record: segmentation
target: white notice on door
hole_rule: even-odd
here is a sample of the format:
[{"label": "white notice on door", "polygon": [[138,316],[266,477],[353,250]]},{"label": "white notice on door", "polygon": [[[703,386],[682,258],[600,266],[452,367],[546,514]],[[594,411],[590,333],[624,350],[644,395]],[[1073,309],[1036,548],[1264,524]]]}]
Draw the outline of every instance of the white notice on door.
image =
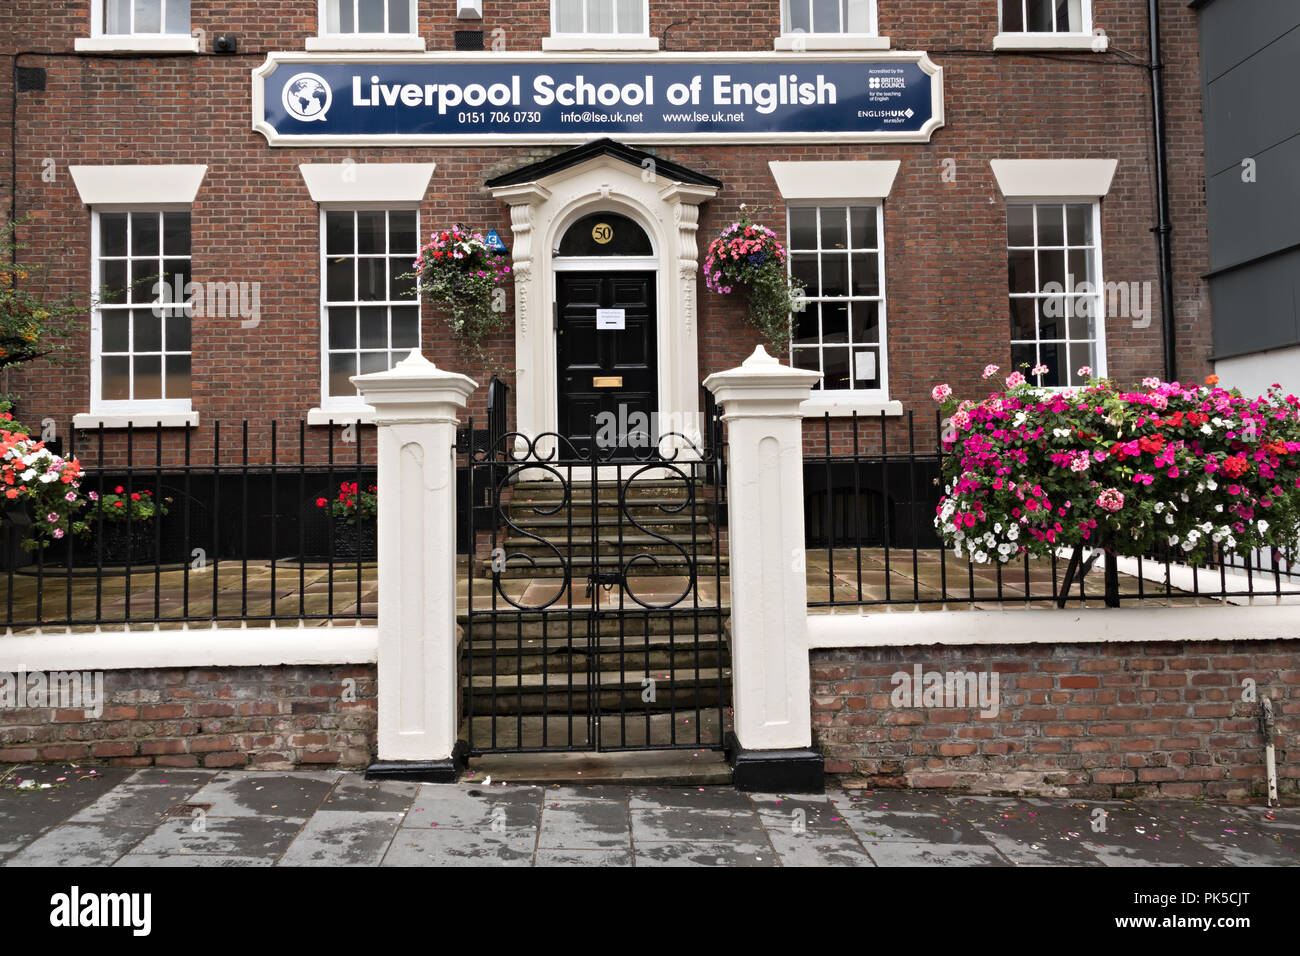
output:
[{"label": "white notice on door", "polygon": [[876,354],[872,351],[861,351],[856,353],[856,379],[860,381],[870,381],[876,377]]},{"label": "white notice on door", "polygon": [[596,329],[601,330],[625,330],[625,309],[596,309]]}]

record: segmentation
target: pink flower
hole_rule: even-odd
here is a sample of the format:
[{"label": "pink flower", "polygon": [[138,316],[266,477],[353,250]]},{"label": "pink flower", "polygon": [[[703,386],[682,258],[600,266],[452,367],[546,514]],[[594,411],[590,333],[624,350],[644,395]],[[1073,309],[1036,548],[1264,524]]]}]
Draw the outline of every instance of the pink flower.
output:
[{"label": "pink flower", "polygon": [[56,513],[49,513],[47,516],[47,521],[51,523],[57,523],[59,520],[59,515]]},{"label": "pink flower", "polygon": [[1148,486],[1152,484],[1154,480],[1153,476],[1143,473],[1139,473],[1134,475],[1132,480],[1136,483],[1139,483]]},{"label": "pink flower", "polygon": [[1083,366],[1078,369],[1079,376],[1084,377],[1091,377],[1093,373],[1092,367],[1088,366]]},{"label": "pink flower", "polygon": [[1099,507],[1108,512],[1113,513],[1117,512],[1124,506],[1125,500],[1125,496],[1115,488],[1109,488],[1102,491],[1096,500]]},{"label": "pink flower", "polygon": [[987,379],[995,375],[999,370],[999,366],[992,364],[987,364],[983,372],[983,378]]},{"label": "pink flower", "polygon": [[1043,364],[1039,364],[1032,369],[1031,372],[1034,376],[1039,376],[1048,374],[1049,370],[1047,366]]},{"label": "pink flower", "polygon": [[1014,388],[1019,386],[1025,384],[1026,380],[1023,374],[1017,371],[1007,376],[1005,381],[1008,388]]},{"label": "pink flower", "polygon": [[931,393],[933,400],[941,402],[947,399],[953,393],[951,388],[947,383],[938,385],[933,388]]},{"label": "pink flower", "polygon": [[72,502],[76,500],[76,492],[70,491],[64,496],[66,501]]},{"label": "pink flower", "polygon": [[52,534],[55,539],[61,539],[64,535],[63,529],[55,529]]}]

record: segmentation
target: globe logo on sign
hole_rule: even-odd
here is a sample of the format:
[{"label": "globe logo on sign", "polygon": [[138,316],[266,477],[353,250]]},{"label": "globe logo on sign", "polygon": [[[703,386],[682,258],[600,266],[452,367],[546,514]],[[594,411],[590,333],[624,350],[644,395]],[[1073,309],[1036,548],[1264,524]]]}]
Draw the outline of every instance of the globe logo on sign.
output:
[{"label": "globe logo on sign", "polygon": [[301,122],[324,121],[332,102],[332,93],[329,86],[323,78],[313,73],[299,73],[290,78],[283,88],[282,101],[287,113]]}]

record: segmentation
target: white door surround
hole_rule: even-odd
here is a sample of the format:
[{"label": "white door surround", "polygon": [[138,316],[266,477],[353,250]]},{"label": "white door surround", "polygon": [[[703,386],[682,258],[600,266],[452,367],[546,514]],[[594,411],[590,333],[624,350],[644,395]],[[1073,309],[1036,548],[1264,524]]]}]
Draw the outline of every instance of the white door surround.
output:
[{"label": "white door surround", "polygon": [[674,180],[652,164],[638,166],[609,154],[600,154],[532,181],[491,187],[493,196],[510,205],[515,285],[516,373],[516,431],[532,438],[557,429],[558,415],[554,301],[555,291],[556,249],[565,230],[581,216],[595,212],[616,212],[633,219],[648,233],[657,256],[657,263],[645,262],[640,268],[656,268],[659,411],[661,422],[697,424],[700,411],[696,294],[699,261],[696,237],[700,204],[716,195],[717,187]]}]

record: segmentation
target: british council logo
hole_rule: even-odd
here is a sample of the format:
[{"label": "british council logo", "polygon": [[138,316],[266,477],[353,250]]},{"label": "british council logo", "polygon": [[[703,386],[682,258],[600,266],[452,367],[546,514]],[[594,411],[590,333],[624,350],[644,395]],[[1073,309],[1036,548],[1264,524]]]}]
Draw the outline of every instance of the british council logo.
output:
[{"label": "british council logo", "polygon": [[332,102],[332,94],[328,83],[319,75],[312,73],[299,73],[290,78],[283,87],[282,101],[285,109],[290,116],[302,122],[324,121]]}]

